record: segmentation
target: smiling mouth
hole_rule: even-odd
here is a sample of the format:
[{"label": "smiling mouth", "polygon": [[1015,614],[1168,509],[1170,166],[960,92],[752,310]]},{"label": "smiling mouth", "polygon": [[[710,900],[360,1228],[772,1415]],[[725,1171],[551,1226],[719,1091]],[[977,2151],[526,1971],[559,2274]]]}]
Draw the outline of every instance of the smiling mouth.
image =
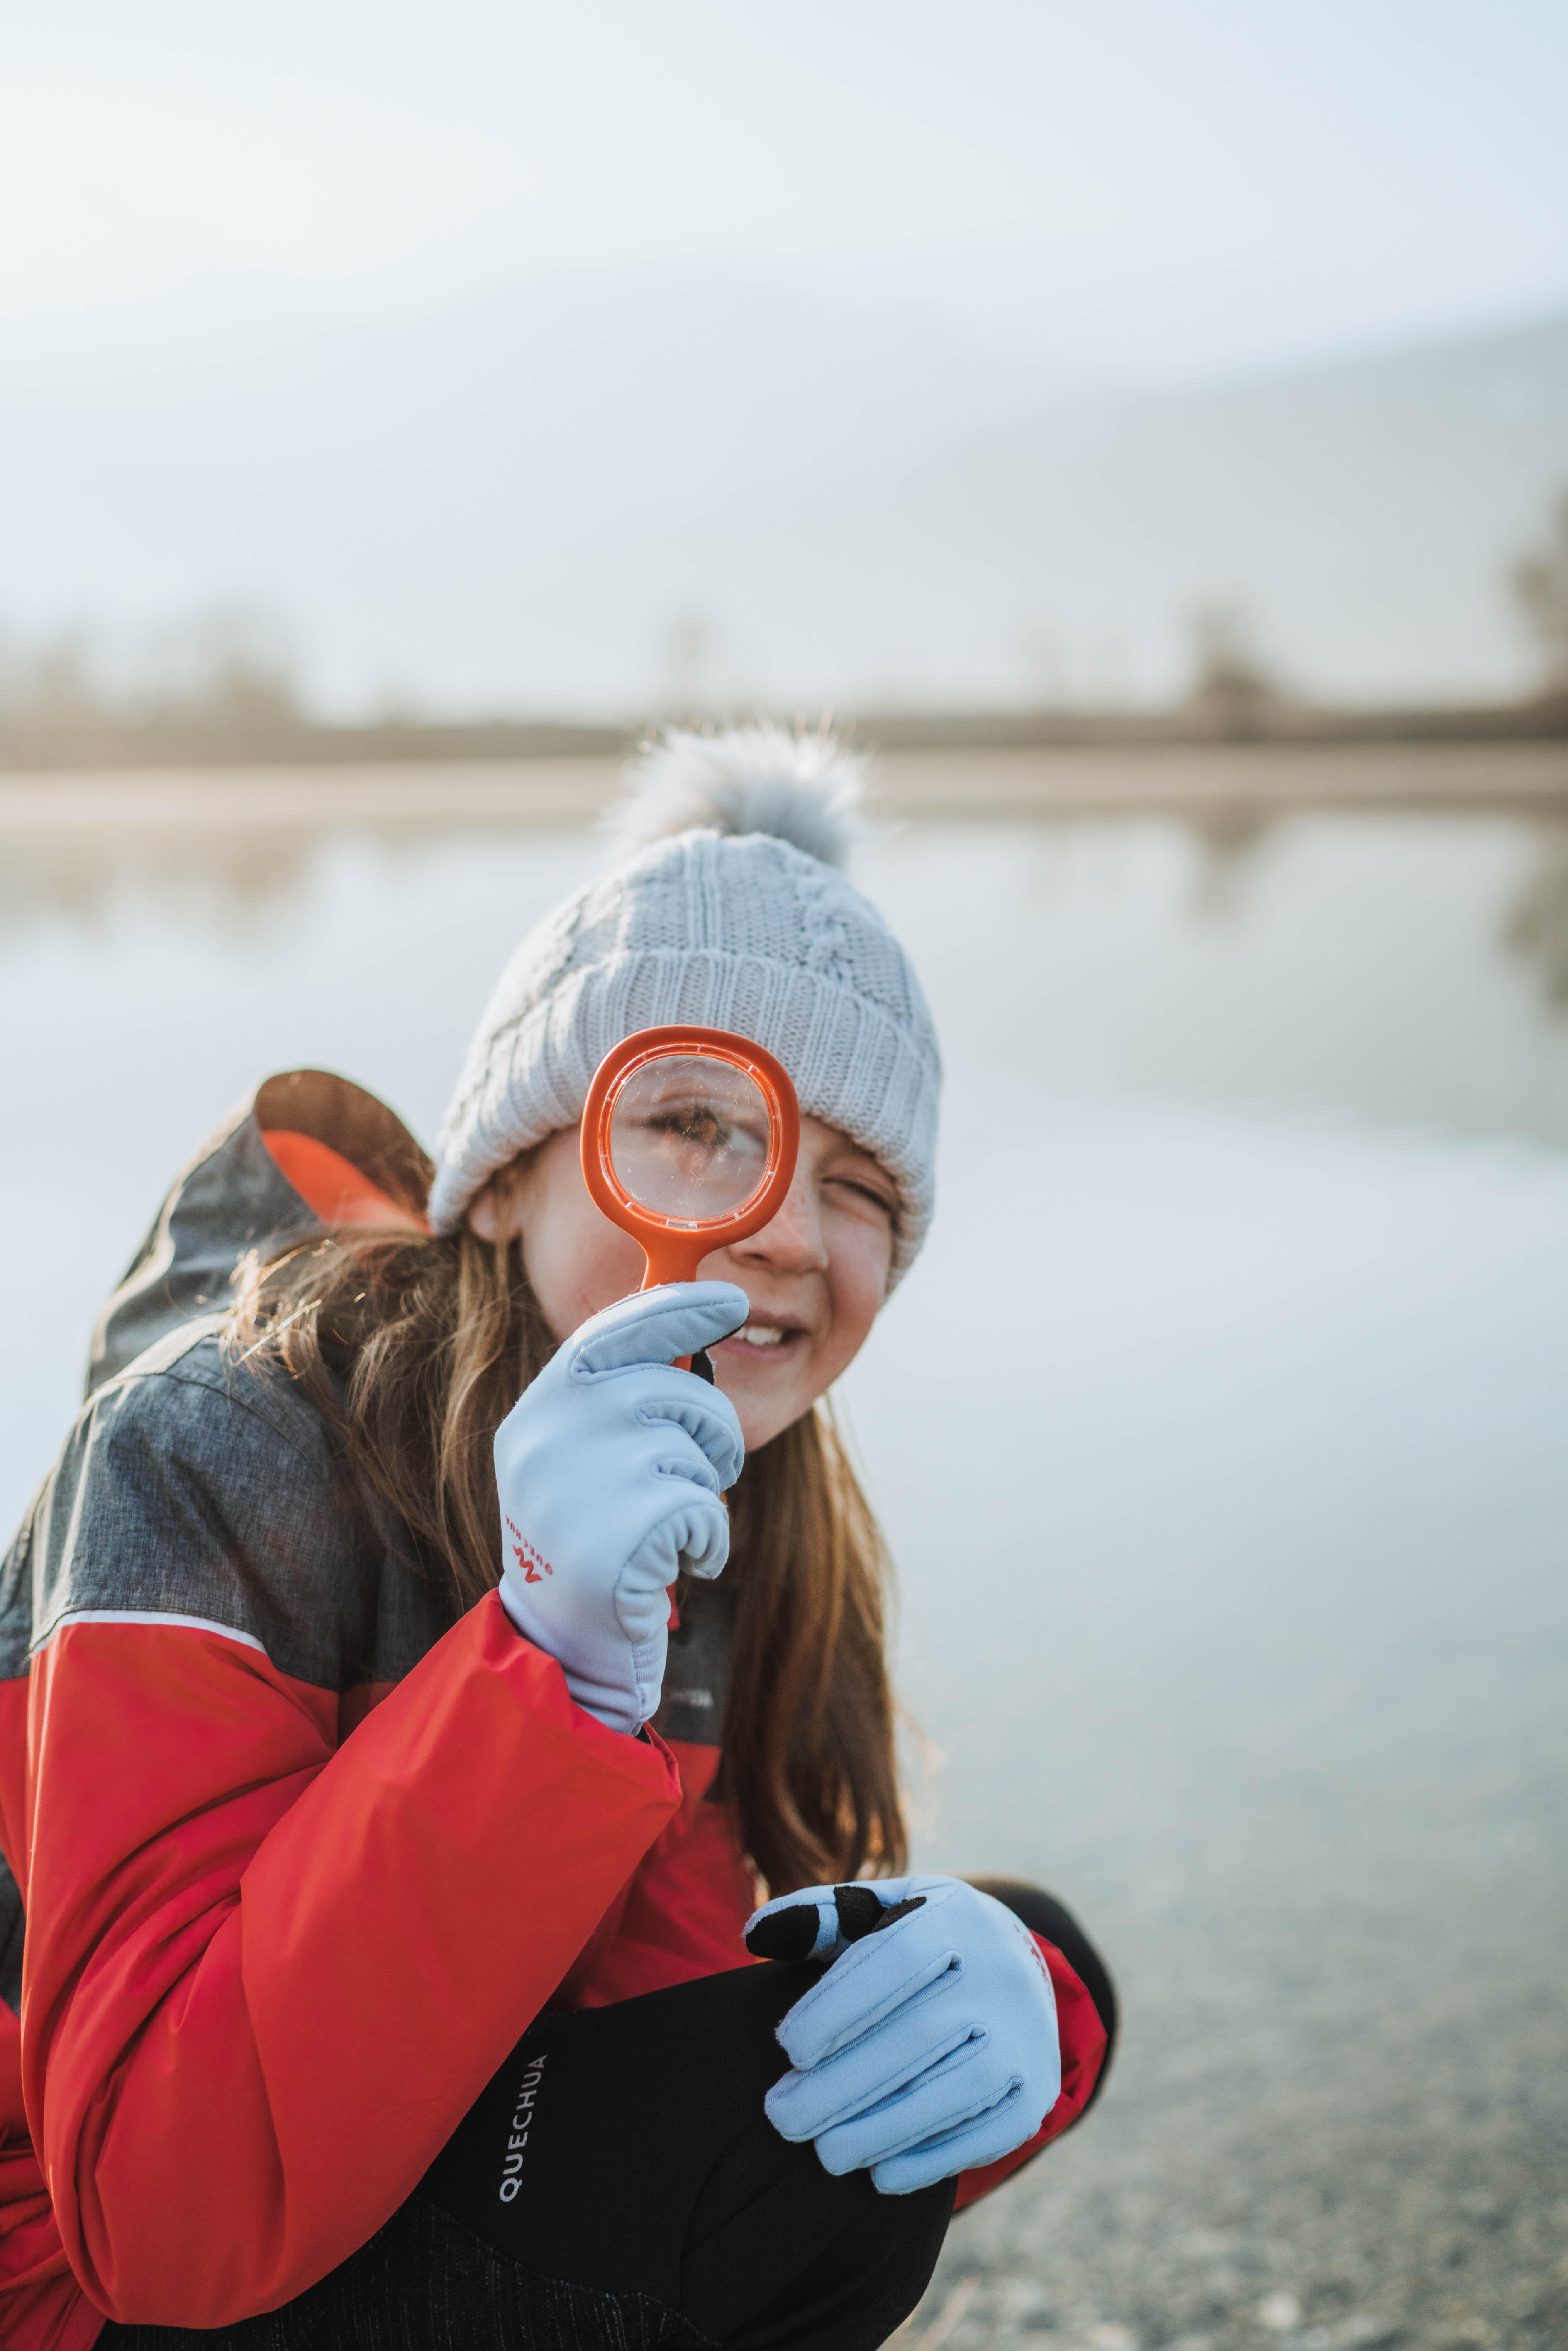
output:
[{"label": "smiling mouth", "polygon": [[727,1347],[743,1349],[750,1354],[777,1356],[806,1334],[799,1327],[758,1320],[749,1322],[722,1343]]}]

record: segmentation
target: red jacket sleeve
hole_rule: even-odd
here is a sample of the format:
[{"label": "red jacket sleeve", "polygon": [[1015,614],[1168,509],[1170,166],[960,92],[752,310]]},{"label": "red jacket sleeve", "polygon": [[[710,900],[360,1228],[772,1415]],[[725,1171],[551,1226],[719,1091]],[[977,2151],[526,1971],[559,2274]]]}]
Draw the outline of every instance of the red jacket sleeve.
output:
[{"label": "red jacket sleeve", "polygon": [[517,1635],[492,1594],[469,1613],[339,1748],[336,1695],[277,1672],[256,1640],[169,1615],[67,1620],[34,1662],[30,1694],[23,2072],[28,2117],[71,2266],[97,2307],[119,2321],[213,2329],[287,2301],[358,2248],[406,2197],[678,1807],[680,1781],[666,1749],[606,1730],[570,1703],[559,1668]]},{"label": "red jacket sleeve", "polygon": [[1051,1977],[1056,2003],[1061,2062],[1061,2090],[1038,2134],[996,2163],[960,2174],[954,2210],[962,2210],[1005,2180],[1079,2120],[1093,2095],[1106,2061],[1108,2035],[1088,1991],[1060,1951],[1038,1933],[1035,1938]]}]

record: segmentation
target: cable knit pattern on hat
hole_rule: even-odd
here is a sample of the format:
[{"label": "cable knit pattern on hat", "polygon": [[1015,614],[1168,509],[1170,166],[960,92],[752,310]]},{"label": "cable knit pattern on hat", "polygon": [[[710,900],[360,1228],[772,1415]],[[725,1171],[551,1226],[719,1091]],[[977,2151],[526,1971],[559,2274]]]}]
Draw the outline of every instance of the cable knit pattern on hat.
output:
[{"label": "cable knit pattern on hat", "polygon": [[612,1045],[638,1029],[683,1021],[741,1032],[775,1053],[793,1077],[802,1110],[843,1130],[887,1167],[901,1193],[892,1279],[906,1270],[922,1243],[932,1210],[940,1061],[930,1014],[909,959],[878,912],[822,854],[844,854],[861,768],[830,739],[758,725],[712,735],[672,734],[640,762],[626,824],[633,837],[660,821],[682,826],[673,837],[654,840],[544,920],[512,956],[480,1024],[444,1129],[429,1212],[437,1231],[453,1230],[488,1176],[555,1131],[578,1123],[595,1068]]}]

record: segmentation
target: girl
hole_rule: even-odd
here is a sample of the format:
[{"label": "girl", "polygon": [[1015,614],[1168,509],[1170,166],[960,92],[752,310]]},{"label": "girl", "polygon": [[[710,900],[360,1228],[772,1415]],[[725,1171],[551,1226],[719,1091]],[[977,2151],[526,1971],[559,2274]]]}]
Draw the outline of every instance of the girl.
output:
[{"label": "girl", "polygon": [[[646,762],[638,810],[648,844],[536,929],[507,968],[475,1040],[433,1167],[390,1111],[319,1071],[269,1080],[187,1165],[95,1335],[86,1406],[7,1559],[0,1610],[0,2338],[14,2346],[324,2346],[866,2345],[882,2342],[919,2298],[952,2212],[1078,2118],[1098,2085],[1114,2019],[1103,1970],[1065,1912],[1034,1890],[906,1876],[884,1659],[883,1549],[821,1402],[920,1247],[930,1215],[939,1063],[927,1010],[903,949],[839,870],[853,765],[831,745],[758,727],[673,738]],[[800,1160],[786,1207],[765,1230],[706,1260],[700,1281],[636,1294],[641,1254],[589,1201],[576,1130],[592,1070],[622,1035],[677,1019],[743,1031],[785,1061],[803,1111]],[[716,1388],[673,1364],[709,1346]]]}]

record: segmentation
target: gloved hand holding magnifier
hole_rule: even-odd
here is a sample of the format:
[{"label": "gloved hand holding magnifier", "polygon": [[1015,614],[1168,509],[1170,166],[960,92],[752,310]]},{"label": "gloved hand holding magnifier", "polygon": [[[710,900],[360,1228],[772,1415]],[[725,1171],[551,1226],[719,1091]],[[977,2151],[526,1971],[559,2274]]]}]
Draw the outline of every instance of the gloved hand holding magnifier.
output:
[{"label": "gloved hand holding magnifier", "polygon": [[[739,1035],[685,1026],[644,1029],[614,1047],[594,1074],[580,1124],[581,1165],[591,1197],[643,1249],[647,1267],[642,1292],[609,1306],[571,1332],[497,1431],[495,1457],[503,1542],[502,1604],[518,1632],[560,1663],[572,1698],[608,1727],[632,1732],[658,1708],[674,1584],[682,1569],[705,1581],[719,1574],[729,1553],[725,1493],[741,1472],[745,1441],[732,1402],[717,1388],[706,1351],[746,1321],[747,1293],[734,1281],[696,1281],[704,1258],[761,1229],[779,1210],[793,1177],[799,1144],[799,1108],[792,1083],[775,1058]],[[683,1375],[695,1369],[706,1390]]]}]

